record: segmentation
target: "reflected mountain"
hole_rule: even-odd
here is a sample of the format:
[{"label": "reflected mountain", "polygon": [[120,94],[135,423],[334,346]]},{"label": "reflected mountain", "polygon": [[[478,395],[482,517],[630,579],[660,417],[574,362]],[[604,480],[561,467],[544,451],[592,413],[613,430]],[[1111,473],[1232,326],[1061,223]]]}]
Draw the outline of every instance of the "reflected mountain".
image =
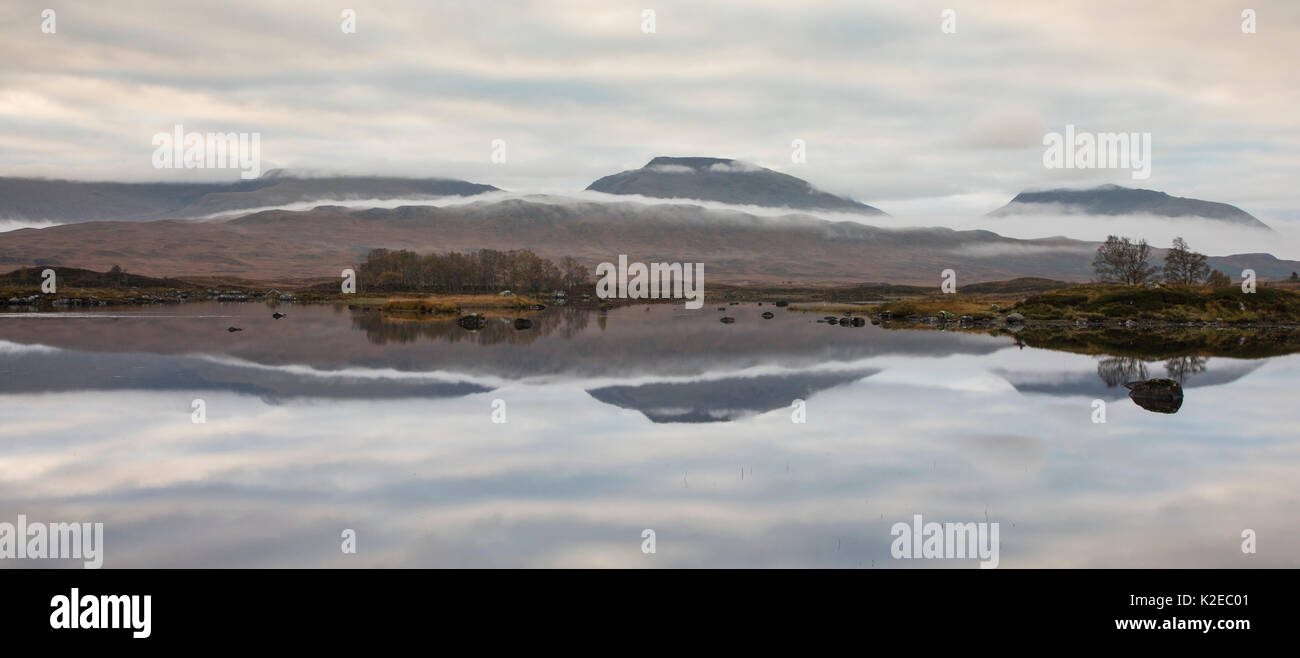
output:
[{"label": "reflected mountain", "polygon": [[1148,362],[1129,357],[1100,357],[1095,372],[1081,371],[1059,372],[1020,372],[997,368],[992,371],[1006,379],[1022,393],[1062,396],[1080,396],[1114,401],[1127,396],[1123,383],[1137,379],[1147,379],[1154,369],[1163,367],[1167,376],[1188,388],[1214,386],[1227,384],[1242,378],[1264,365],[1265,360],[1210,359],[1203,357],[1182,357],[1161,362]]},{"label": "reflected mountain", "polygon": [[806,399],[817,392],[856,381],[878,373],[879,368],[846,372],[806,373],[725,378],[717,380],[677,383],[653,383],[631,386],[607,386],[586,391],[595,399],[619,407],[639,411],[654,423],[696,423],[729,421],[781,408],[789,408],[796,399]]},{"label": "reflected mountain", "polygon": [[121,390],[164,391],[222,391],[256,396],[273,405],[287,399],[300,398],[342,399],[449,398],[491,391],[490,387],[466,381],[448,381],[444,378],[408,378],[375,376],[371,373],[315,372],[301,368],[269,368],[236,361],[226,362],[211,357],[138,354],[104,354],[65,350],[11,351],[0,362],[0,393],[41,393],[74,390],[97,391]]}]

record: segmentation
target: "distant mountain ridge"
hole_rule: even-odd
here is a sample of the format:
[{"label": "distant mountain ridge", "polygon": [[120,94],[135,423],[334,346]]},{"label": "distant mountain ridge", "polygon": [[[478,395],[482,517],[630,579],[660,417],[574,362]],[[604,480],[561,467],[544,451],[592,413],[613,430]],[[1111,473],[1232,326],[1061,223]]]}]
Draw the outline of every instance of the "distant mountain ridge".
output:
[{"label": "distant mountain ridge", "polygon": [[[1097,243],[1063,238],[1013,239],[989,231],[940,228],[883,229],[854,221],[832,222],[805,214],[766,216],[689,204],[593,201],[546,197],[482,201],[454,205],[359,209],[325,206],[306,211],[266,210],[226,221],[89,222],[7,232],[0,239],[0,269],[56,265],[104,271],[117,264],[131,273],[174,278],[224,276],[270,281],[336,279],[341,269],[354,266],[373,248],[408,249],[423,253],[481,249],[528,249],[552,261],[570,255],[591,268],[624,254],[643,262],[701,262],[711,283],[778,285],[786,283],[847,285],[875,281],[938,287],[941,271],[954,267],[966,283],[1040,276],[1069,281],[1089,281]],[[1210,266],[1235,275],[1248,266],[1265,279],[1281,279],[1300,269],[1300,262],[1281,260],[1265,254],[1210,257]],[[1163,259],[1164,249],[1153,249],[1152,262]]]},{"label": "distant mountain ridge", "polygon": [[[1062,209],[1089,215],[1116,215],[1147,214],[1168,217],[1199,217],[1218,220],[1240,225],[1272,230],[1266,224],[1239,208],[1228,204],[1174,196],[1159,191],[1110,185],[1105,185],[1094,188],[1084,189],[1059,189],[1021,192],[1005,206],[989,213],[988,216],[1000,217],[1017,214],[1040,212],[1058,212]],[[1050,210],[1040,206],[1053,206]]]},{"label": "distant mountain ridge", "polygon": [[851,212],[869,215],[885,215],[883,211],[857,201],[819,190],[803,179],[733,159],[708,157],[676,157],[660,156],[654,158],[643,167],[603,177],[590,184],[586,189],[613,194],[712,201],[738,205],[751,205],[799,210],[814,210]]},{"label": "distant mountain ridge", "polygon": [[220,213],[283,205],[305,201],[460,196],[469,196],[499,190],[493,186],[452,179],[351,176],[300,177],[274,169],[257,179],[232,183],[141,183],[89,182],[26,178],[0,178],[0,218],[40,220],[68,223],[91,221],[145,221],[167,218],[195,218]]}]

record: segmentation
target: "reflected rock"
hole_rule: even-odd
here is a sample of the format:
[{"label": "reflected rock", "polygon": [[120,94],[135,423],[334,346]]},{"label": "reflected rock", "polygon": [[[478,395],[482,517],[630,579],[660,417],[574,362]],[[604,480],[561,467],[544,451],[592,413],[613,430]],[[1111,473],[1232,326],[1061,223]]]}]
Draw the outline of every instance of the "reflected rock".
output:
[{"label": "reflected rock", "polygon": [[520,319],[515,319],[513,325],[516,330],[524,330],[532,328],[533,324],[531,320],[523,318],[518,318]]},{"label": "reflected rock", "polygon": [[477,330],[482,329],[487,325],[487,321],[485,317],[477,314],[471,314],[458,318],[456,322],[459,326],[467,330]]},{"label": "reflected rock", "polygon": [[1183,393],[1181,385],[1176,381],[1171,379],[1157,378],[1151,380],[1128,382],[1123,385],[1130,390],[1129,397],[1137,404],[1148,411],[1171,414],[1176,412],[1180,409],[1183,399]]}]

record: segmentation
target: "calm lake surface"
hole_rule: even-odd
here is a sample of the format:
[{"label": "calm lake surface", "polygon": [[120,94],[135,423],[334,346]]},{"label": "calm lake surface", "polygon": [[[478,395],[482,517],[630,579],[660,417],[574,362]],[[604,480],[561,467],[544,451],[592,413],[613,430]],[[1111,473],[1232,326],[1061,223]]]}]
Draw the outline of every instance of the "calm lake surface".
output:
[{"label": "calm lake surface", "polygon": [[[1300,403],[1300,355],[1251,360],[1214,357],[1168,364],[1183,377],[1185,400],[1176,414],[1150,413],[1129,400],[1112,358],[1019,347],[1010,338],[965,333],[828,326],[812,315],[752,304],[727,307],[736,324],[721,324],[715,305],[694,312],[678,306],[629,307],[602,313],[552,307],[521,332],[499,319],[473,334],[449,322],[417,322],[334,306],[195,303],[175,306],[0,316],[0,520],[104,522],[105,567],[977,567],[976,560],[896,560],[890,556],[891,526],[921,513],[926,521],[1000,523],[1000,567],[1300,567]],[[0,567],[80,566],[80,561],[4,560]],[[1257,532],[1258,554],[1242,554],[1242,530]],[[341,532],[356,530],[357,554],[343,555]],[[1165,359],[1142,364],[1152,377],[1168,376]],[[656,553],[642,553],[643,529],[655,530]],[[806,423],[791,422],[795,399],[806,400]],[[191,422],[194,399],[204,400],[206,424]],[[1096,398],[1106,402],[1106,423],[1092,423]]]}]

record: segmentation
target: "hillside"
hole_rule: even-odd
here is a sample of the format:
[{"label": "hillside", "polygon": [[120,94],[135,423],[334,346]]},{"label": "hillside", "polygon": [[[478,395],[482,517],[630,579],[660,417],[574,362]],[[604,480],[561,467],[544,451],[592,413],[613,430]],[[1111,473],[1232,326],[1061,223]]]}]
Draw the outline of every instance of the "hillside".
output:
[{"label": "hillside", "polygon": [[[373,248],[409,249],[422,253],[480,249],[529,249],[553,261],[570,255],[590,266],[627,254],[631,260],[647,262],[703,262],[710,282],[765,285],[802,284],[845,285],[875,282],[937,286],[942,269],[956,269],[959,284],[1037,276],[1068,281],[1088,281],[1096,243],[1059,238],[1024,240],[1003,237],[988,231],[958,231],[945,228],[885,229],[854,222],[831,222],[804,215],[766,217],[681,204],[601,203],[541,197],[439,207],[421,206],[356,210],[324,206],[307,211],[274,210],[255,213],[226,222],[99,222],[12,231],[0,237],[0,268],[51,264],[105,270],[115,264],[137,274],[177,277],[229,276],[261,280],[337,279],[342,269],[354,266]],[[1237,276],[1241,266],[1254,267],[1262,278],[1284,278],[1300,268],[1300,262],[1245,255],[1210,259],[1210,264]],[[1154,250],[1153,259],[1163,258],[1163,250]]]},{"label": "hillside", "polygon": [[638,195],[660,198],[707,200],[739,205],[752,205],[800,210],[820,210],[861,213],[867,215],[883,215],[883,211],[859,202],[818,190],[809,183],[799,178],[733,159],[701,157],[671,157],[661,156],[653,159],[640,169],[626,171],[601,178],[588,186],[588,190],[624,195]]}]

